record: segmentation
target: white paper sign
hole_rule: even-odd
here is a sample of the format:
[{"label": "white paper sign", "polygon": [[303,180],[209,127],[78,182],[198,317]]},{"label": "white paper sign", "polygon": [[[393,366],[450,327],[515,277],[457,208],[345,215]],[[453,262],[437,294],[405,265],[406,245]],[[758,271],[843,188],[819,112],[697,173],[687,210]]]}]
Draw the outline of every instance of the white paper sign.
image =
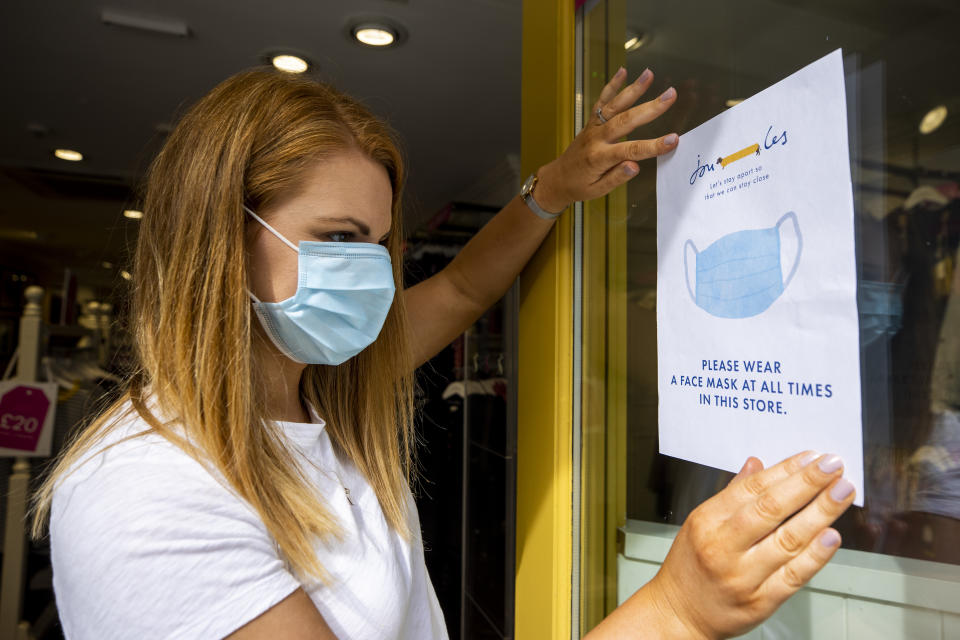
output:
[{"label": "white paper sign", "polygon": [[664,454],[735,472],[750,454],[770,465],[806,449],[841,455],[846,465],[845,475],[857,488],[856,504],[863,505],[862,430],[853,210],[842,58],[839,49],[687,133],[675,151],[659,158],[657,178],[658,218],[657,235],[658,257],[657,304],[660,451]]}]

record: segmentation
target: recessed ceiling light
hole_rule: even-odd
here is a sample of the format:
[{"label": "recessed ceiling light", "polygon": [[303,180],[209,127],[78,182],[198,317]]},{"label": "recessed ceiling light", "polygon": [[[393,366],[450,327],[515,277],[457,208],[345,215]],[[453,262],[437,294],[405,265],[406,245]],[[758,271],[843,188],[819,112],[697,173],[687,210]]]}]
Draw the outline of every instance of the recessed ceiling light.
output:
[{"label": "recessed ceiling light", "polygon": [[275,68],[288,73],[303,73],[309,68],[309,64],[304,58],[290,54],[280,54],[272,57],[271,62]]},{"label": "recessed ceiling light", "polygon": [[743,102],[743,99],[729,99],[724,103],[728,107],[732,107]]},{"label": "recessed ceiling light", "polygon": [[919,129],[922,134],[927,134],[931,133],[941,126],[945,119],[948,113],[946,105],[939,105],[928,112],[923,118],[920,124]]},{"label": "recessed ceiling light", "polygon": [[0,229],[0,238],[14,240],[36,240],[38,237],[38,233],[32,230],[16,229]]},{"label": "recessed ceiling light", "polygon": [[354,28],[352,33],[354,38],[361,43],[373,47],[386,47],[395,43],[397,39],[397,33],[393,28],[386,25],[366,23],[359,25]]},{"label": "recessed ceiling light", "polygon": [[111,9],[104,9],[101,13],[101,20],[104,24],[142,30],[159,34],[183,37],[187,37],[191,34],[187,24],[180,20],[164,19],[130,13],[119,12]]},{"label": "recessed ceiling light", "polygon": [[101,264],[102,267],[106,269],[112,269],[115,265],[111,262],[107,261],[103,261]]},{"label": "recessed ceiling light", "polygon": [[128,218],[133,219],[141,219],[143,216],[143,212],[138,210],[127,209],[129,210],[124,210],[123,215]]},{"label": "recessed ceiling light", "polygon": [[77,162],[83,159],[83,154],[75,150],[60,148],[54,150],[54,155],[58,158],[63,160]]},{"label": "recessed ceiling light", "polygon": [[630,52],[635,51],[647,44],[648,38],[646,34],[647,33],[628,30],[626,34],[626,40],[624,44],[624,48],[626,52]]},{"label": "recessed ceiling light", "polygon": [[128,280],[128,281],[132,279],[132,275],[127,271],[126,270],[122,270],[121,269],[120,274],[123,279]]}]

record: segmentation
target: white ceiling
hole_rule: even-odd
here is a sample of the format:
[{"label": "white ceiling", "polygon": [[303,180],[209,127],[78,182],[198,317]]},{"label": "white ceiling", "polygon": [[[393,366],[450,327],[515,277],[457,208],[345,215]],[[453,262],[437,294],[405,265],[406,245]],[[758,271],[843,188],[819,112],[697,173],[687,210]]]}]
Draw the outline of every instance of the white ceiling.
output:
[{"label": "white ceiling", "polygon": [[[3,85],[0,113],[0,266],[21,265],[21,269],[49,279],[68,265],[79,270],[82,282],[103,287],[114,286],[117,274],[99,266],[103,260],[123,264],[125,247],[135,235],[136,224],[121,217],[129,187],[136,185],[176,115],[227,76],[260,63],[265,52],[282,49],[299,51],[314,62],[316,76],[359,98],[400,132],[409,161],[407,217],[411,228],[474,187],[479,178],[494,171],[519,150],[521,0],[106,0],[4,0],[0,5],[0,55]],[[377,50],[363,47],[348,39],[345,28],[353,18],[379,15],[401,24],[407,32],[406,41],[396,48]],[[106,9],[161,20],[183,21],[190,27],[190,37],[168,36],[103,24],[100,13]],[[71,164],[54,158],[50,152],[58,146],[82,150],[85,161]],[[10,232],[37,231],[37,240],[11,240]]]}]

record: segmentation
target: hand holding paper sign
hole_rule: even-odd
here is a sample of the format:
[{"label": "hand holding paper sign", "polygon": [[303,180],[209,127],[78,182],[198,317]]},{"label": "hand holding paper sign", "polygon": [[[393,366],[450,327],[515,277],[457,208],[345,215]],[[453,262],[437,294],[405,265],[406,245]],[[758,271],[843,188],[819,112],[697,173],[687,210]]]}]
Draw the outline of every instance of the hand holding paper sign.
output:
[{"label": "hand holding paper sign", "polygon": [[685,521],[656,577],[627,600],[587,636],[591,639],[637,637],[711,639],[741,635],[767,618],[829,561],[839,546],[841,536],[828,526],[848,508],[855,498],[852,484],[842,477],[842,463],[838,457],[805,452],[764,470],[759,460],[751,457],[728,487],[696,509]]},{"label": "hand holding paper sign", "polygon": [[679,137],[673,133],[654,139],[620,141],[636,128],[656,120],[675,103],[677,96],[675,89],[669,88],[657,98],[636,106],[636,102],[651,86],[654,76],[648,68],[636,80],[621,90],[626,80],[626,72],[622,67],[604,88],[597,102],[591,111],[591,118],[561,156],[540,170],[536,197],[539,204],[549,211],[561,211],[573,202],[602,197],[637,174],[639,161],[655,157],[674,149]]}]

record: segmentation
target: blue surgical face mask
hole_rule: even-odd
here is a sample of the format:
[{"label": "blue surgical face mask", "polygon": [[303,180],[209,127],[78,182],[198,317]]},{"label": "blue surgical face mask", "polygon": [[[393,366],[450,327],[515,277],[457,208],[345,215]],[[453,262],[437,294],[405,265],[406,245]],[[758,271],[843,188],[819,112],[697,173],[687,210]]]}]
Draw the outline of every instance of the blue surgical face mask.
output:
[{"label": "blue surgical face mask", "polygon": [[386,248],[379,244],[305,241],[296,246],[249,209],[244,207],[249,214],[269,231],[298,253],[298,287],[293,297],[276,303],[262,302],[250,292],[255,312],[268,336],[277,348],[289,358],[300,363],[338,365],[353,357],[372,343],[379,335],[393,301],[395,287],[390,255]]},{"label": "blue surgical face mask", "polygon": [[[696,304],[710,314],[718,317],[735,319],[756,316],[768,308],[778,299],[797,271],[802,250],[802,240],[796,214],[789,211],[772,228],[740,231],[721,237],[700,253],[690,239],[685,243],[684,258],[687,287],[691,297]],[[793,222],[797,243],[797,255],[787,277],[782,277],[780,227],[787,219]],[[692,287],[686,247],[692,248],[695,258],[695,292]]]}]

